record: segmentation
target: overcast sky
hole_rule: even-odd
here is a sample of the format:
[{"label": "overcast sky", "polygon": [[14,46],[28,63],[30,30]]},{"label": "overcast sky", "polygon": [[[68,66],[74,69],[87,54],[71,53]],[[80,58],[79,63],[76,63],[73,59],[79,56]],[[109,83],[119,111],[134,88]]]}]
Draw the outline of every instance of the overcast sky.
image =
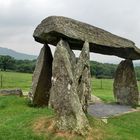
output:
[{"label": "overcast sky", "polygon": [[[38,55],[42,44],[35,42],[32,36],[34,30],[37,25],[45,18],[52,15],[59,15],[68,17],[76,19],[90,24],[104,29],[113,33],[129,39],[135,42],[137,47],[140,47],[140,0],[68,0],[12,0],[0,0],[0,46],[8,48],[24,53]],[[104,62],[118,62],[121,60],[116,57],[107,56],[101,55],[91,54],[92,61],[93,60]]]}]

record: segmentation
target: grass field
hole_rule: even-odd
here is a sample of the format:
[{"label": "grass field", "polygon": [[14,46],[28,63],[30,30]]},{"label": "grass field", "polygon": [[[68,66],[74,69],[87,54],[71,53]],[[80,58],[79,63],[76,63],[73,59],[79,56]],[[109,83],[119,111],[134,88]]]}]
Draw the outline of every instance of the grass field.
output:
[{"label": "grass field", "polygon": [[[24,91],[29,91],[31,87],[32,81],[32,74],[23,73],[11,72],[0,72],[0,77],[2,74],[2,87],[1,84],[1,78],[0,81],[0,89],[7,89],[16,88],[20,88]],[[91,83],[92,94],[93,94],[101,98],[103,101],[108,102],[112,102],[114,101],[113,92],[113,80],[111,79],[98,79],[92,78]],[[138,82],[138,86],[140,87],[140,82]]]},{"label": "grass field", "polygon": [[92,94],[93,94],[97,96],[103,100],[103,101],[108,102],[112,102],[114,101],[113,92],[113,80],[111,79],[98,79],[92,78],[91,82],[91,86]]},{"label": "grass field", "polygon": [[[0,76],[2,76],[2,81],[1,83],[1,78],[0,80],[0,89],[6,89],[4,88],[8,89],[15,88],[20,88],[24,91],[29,91],[30,87],[31,87],[32,75],[32,74],[25,73],[9,72],[0,72]],[[2,86],[1,84],[2,83]]]},{"label": "grass field", "polygon": [[[50,119],[55,116],[54,112],[50,109],[46,108],[37,108],[29,107],[28,105],[28,101],[27,99],[23,97],[9,96],[0,96],[0,140],[67,140],[68,138],[62,137],[57,135],[52,132],[48,132],[45,128],[49,127],[47,121],[43,127],[39,127],[41,123],[46,121]],[[135,112],[125,115],[124,115],[117,117],[113,117],[108,120],[108,124],[106,124],[101,121],[90,116],[88,116],[89,121],[92,128],[92,132],[90,135],[90,140],[140,140],[140,112]],[[111,102],[113,101],[113,97],[112,86],[113,80],[102,80],[92,79],[92,92],[103,100],[107,102]],[[6,82],[6,79],[4,88],[12,88],[19,87],[26,91],[30,88],[32,74],[28,74],[14,73],[7,72],[2,74],[5,75],[6,78],[8,80],[9,77],[9,81]],[[69,139],[74,140],[84,140],[87,138],[83,138],[79,136],[74,136]],[[38,124],[36,125],[35,125],[38,120],[40,120]],[[35,127],[37,129],[32,129]],[[11,82],[14,81],[15,83]],[[12,79],[15,78],[15,80]]]}]

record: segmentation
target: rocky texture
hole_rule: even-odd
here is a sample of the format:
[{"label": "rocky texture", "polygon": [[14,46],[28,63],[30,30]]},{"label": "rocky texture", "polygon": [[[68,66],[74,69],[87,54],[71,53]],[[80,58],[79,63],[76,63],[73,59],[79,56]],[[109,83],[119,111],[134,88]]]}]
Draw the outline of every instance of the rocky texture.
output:
[{"label": "rocky texture", "polygon": [[79,97],[77,93],[77,85],[75,84],[75,80],[73,68],[74,67],[72,61],[75,61],[75,59],[71,57],[70,53],[71,54],[73,55],[73,53],[70,49],[68,43],[64,42],[66,41],[61,40],[58,44],[56,50],[54,54],[54,57],[52,71],[52,85],[50,99],[50,104],[54,109],[56,111],[57,117],[55,125],[56,128],[62,131],[69,131],[78,133],[84,135],[87,131],[89,127],[88,121],[82,109],[82,106],[80,102]]},{"label": "rocky texture", "polygon": [[90,99],[90,92],[91,94],[90,85],[90,80],[91,76],[90,71],[90,64],[89,59],[90,61],[89,50],[89,46],[88,42],[85,42],[82,49],[81,53],[75,68],[75,73],[74,73],[76,88],[77,86],[77,91],[79,98],[80,101],[82,105],[84,112],[87,112],[88,102]]},{"label": "rocky texture", "polygon": [[135,74],[133,64],[131,60],[124,60],[123,62],[122,60],[118,67],[116,71],[116,73],[114,83],[114,94],[116,101],[117,102],[121,104],[133,105],[137,105],[138,104],[139,96],[137,83]]},{"label": "rocky texture", "polygon": [[102,103],[103,101],[98,97],[92,94],[91,97],[92,98],[88,101],[89,103],[89,104]]},{"label": "rocky texture", "polygon": [[108,32],[102,29],[74,20],[69,18],[56,16],[52,16],[43,20],[38,26],[35,30],[33,35],[36,41],[37,41],[44,44],[45,43],[51,44],[56,46],[60,39],[62,38],[66,40],[68,42],[72,49],[81,50],[82,46],[86,39],[89,42],[90,46],[90,51],[92,52],[110,55],[115,55],[123,58],[130,59],[140,59],[140,51],[135,45],[132,41],[126,39],[115,35]]},{"label": "rocky texture", "polygon": [[49,46],[48,45],[44,45],[44,46],[41,50],[40,54],[38,58],[35,70],[33,76],[32,90],[33,98],[33,104],[36,106],[48,106],[50,93],[51,84],[52,70],[52,63],[53,59],[51,51]]},{"label": "rocky texture", "polygon": [[137,111],[130,106],[123,105],[111,104],[100,103],[96,103],[94,104],[89,106],[88,109],[88,113],[93,116],[99,118],[108,118],[114,116],[123,115],[123,114],[132,112]]},{"label": "rocky texture", "polygon": [[0,95],[16,95],[23,96],[23,93],[21,89],[2,89],[4,90],[0,90]]}]

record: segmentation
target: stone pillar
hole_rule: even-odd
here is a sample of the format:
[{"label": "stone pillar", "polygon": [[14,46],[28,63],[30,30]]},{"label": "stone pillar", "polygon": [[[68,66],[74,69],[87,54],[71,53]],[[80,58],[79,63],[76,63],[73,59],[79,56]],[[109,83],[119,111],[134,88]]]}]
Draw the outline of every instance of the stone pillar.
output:
[{"label": "stone pillar", "polygon": [[81,101],[82,107],[84,112],[87,112],[88,102],[90,100],[91,96],[90,82],[91,78],[90,69],[90,63],[89,59],[90,61],[89,48],[89,43],[87,42],[85,42],[82,49],[80,56],[76,65],[75,72],[76,83],[77,91],[79,97],[80,103]]},{"label": "stone pillar", "polygon": [[122,60],[118,67],[116,71],[116,73],[114,83],[114,96],[116,100],[117,103],[121,104],[132,105],[136,105],[138,104],[139,96],[138,88],[136,78],[134,69],[133,64],[131,60],[124,60],[123,62]]},{"label": "stone pillar", "polygon": [[88,130],[89,126],[88,121],[82,109],[82,106],[80,102],[79,97],[77,93],[77,86],[75,83],[76,80],[73,68],[74,66],[72,62],[75,62],[75,59],[71,56],[73,55],[74,56],[72,51],[69,47],[68,43],[62,40],[57,44],[56,50],[54,54],[54,57],[52,71],[52,85],[50,99],[50,104],[54,109],[57,115],[55,126],[56,128],[62,131],[66,131],[75,132],[84,135]]},{"label": "stone pillar", "polygon": [[49,46],[48,45],[44,45],[44,47],[42,48],[38,58],[35,70],[33,76],[32,90],[33,98],[33,103],[34,105],[39,107],[44,106],[48,106],[49,99],[50,93],[51,84],[52,70],[52,63],[53,59],[51,51]]}]

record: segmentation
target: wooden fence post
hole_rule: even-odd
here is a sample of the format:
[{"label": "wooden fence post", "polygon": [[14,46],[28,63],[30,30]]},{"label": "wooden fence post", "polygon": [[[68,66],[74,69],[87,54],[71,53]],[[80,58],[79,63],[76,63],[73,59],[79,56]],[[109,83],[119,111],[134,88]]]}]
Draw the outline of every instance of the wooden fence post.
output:
[{"label": "wooden fence post", "polygon": [[0,79],[1,83],[0,81],[1,89],[3,86],[3,78],[1,73]]},{"label": "wooden fence post", "polygon": [[101,90],[103,88],[102,85],[102,78],[101,81]]}]

